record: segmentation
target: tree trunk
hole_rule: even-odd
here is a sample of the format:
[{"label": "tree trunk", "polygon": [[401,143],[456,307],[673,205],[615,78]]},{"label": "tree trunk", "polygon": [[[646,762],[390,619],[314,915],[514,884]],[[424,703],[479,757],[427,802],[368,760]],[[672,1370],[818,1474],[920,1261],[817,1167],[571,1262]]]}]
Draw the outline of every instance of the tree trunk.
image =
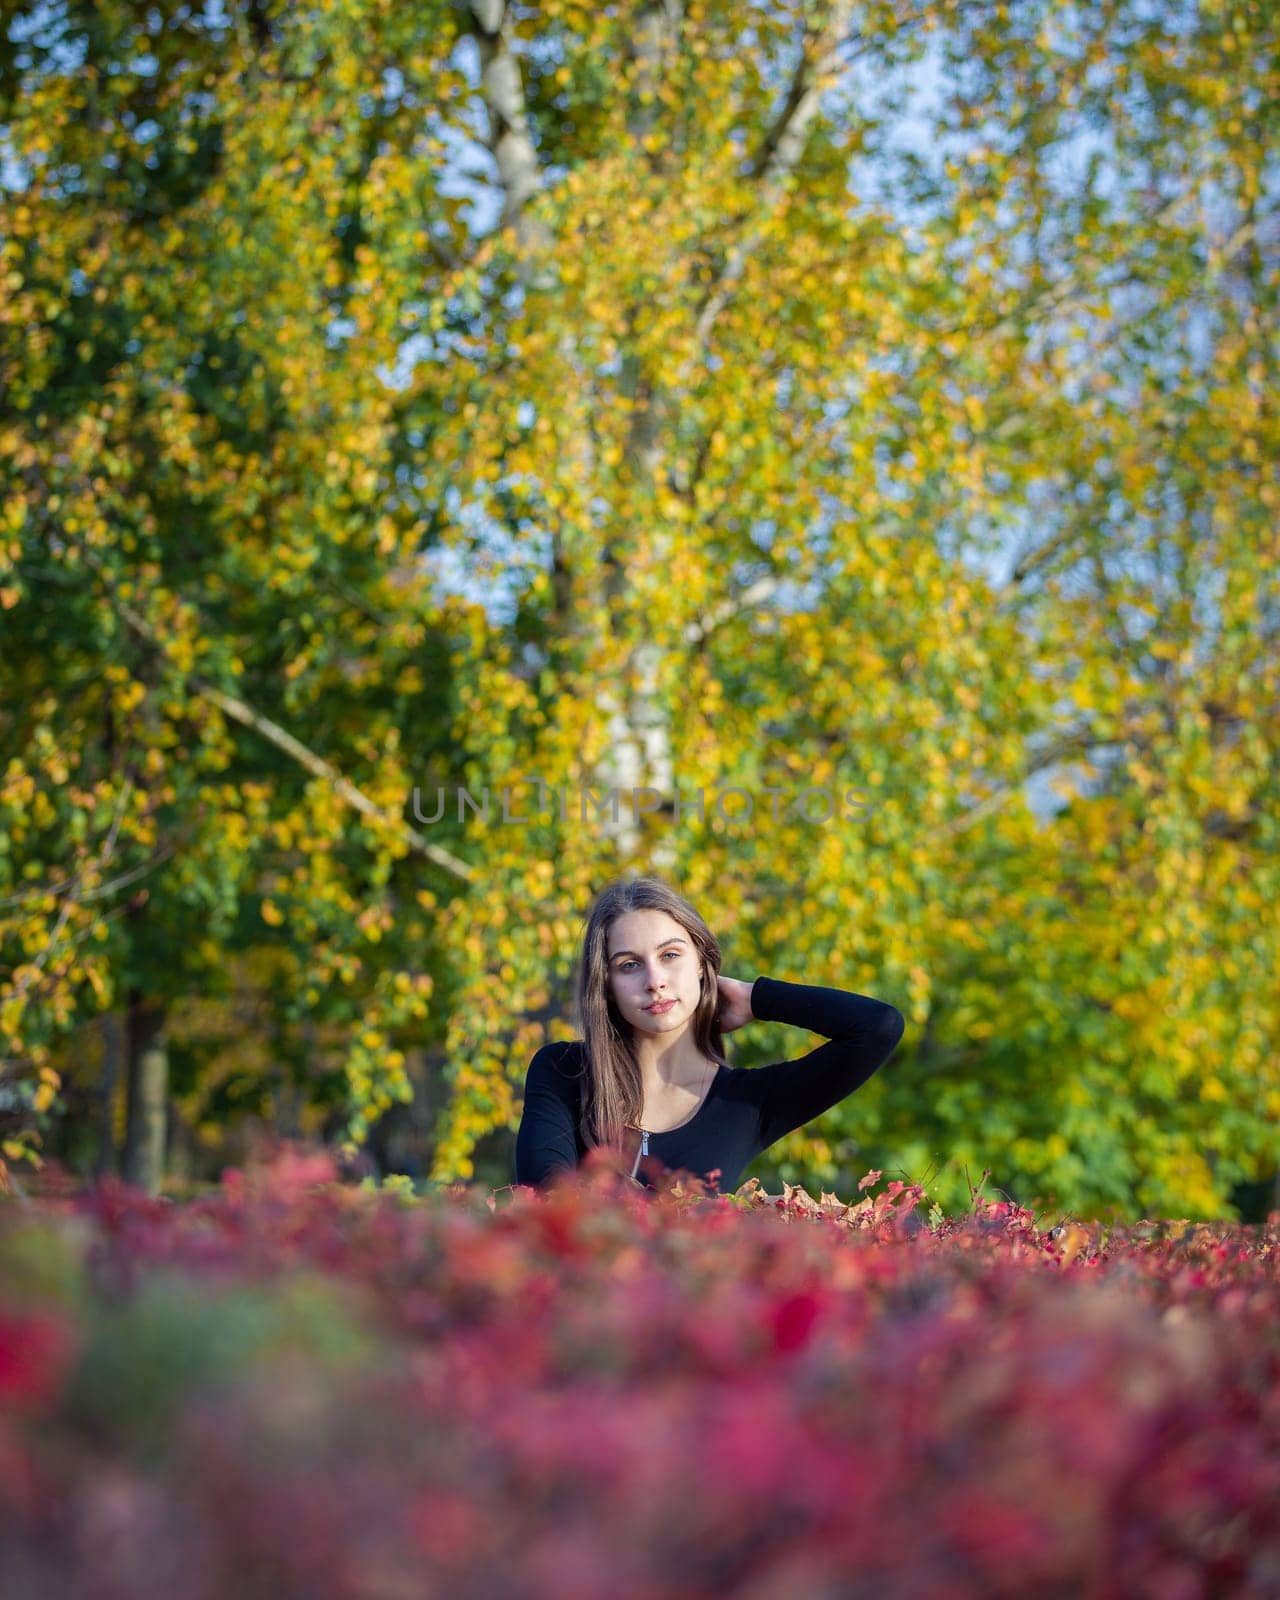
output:
[{"label": "tree trunk", "polygon": [[162,1007],[148,1004],[138,989],[130,992],[127,1028],[127,1121],[121,1175],[151,1195],[158,1194],[164,1174],[168,1077],[167,1045],[163,1033],[165,1014]]},{"label": "tree trunk", "polygon": [[118,1171],[118,1162],[115,1141],[115,1106],[123,1048],[121,1012],[114,1010],[103,1014],[100,1020],[102,1047],[102,1074],[99,1093],[99,1145],[94,1171],[97,1179]]},{"label": "tree trunk", "polygon": [[[697,312],[695,352],[672,382],[658,385],[634,350],[624,350],[621,390],[633,404],[630,434],[624,450],[631,482],[647,489],[654,512],[649,570],[666,573],[675,538],[667,517],[658,514],[658,486],[667,483],[684,495],[690,488],[670,448],[681,398],[707,349],[715,323],[734,294],[745,261],[759,245],[800,160],[825,82],[840,72],[840,49],[854,20],[855,0],[827,0],[826,5],[806,10],[801,46],[779,110],[770,122],[753,164],[759,205],[733,237]],[[675,780],[671,700],[680,666],[664,641],[644,637],[610,667],[595,700],[608,744],[589,775],[591,788],[616,798],[600,820],[601,835],[612,842],[618,866],[637,862],[645,835],[636,815],[639,808],[673,811]],[[513,227],[523,251],[519,271],[526,285],[547,268],[545,223],[533,224],[528,204],[545,182],[523,92],[521,58],[514,45],[515,24],[509,0],[469,0],[473,31],[479,48],[491,149],[506,198],[500,224]],[[627,118],[628,138],[642,148],[660,119],[658,91],[667,62],[679,48],[685,21],[683,0],[649,0],[635,9],[626,55],[636,67]],[[637,595],[636,577],[623,550],[607,549],[590,585],[594,597],[622,606]],[[572,556],[558,540],[552,569],[560,613],[572,627]],[[679,855],[672,829],[653,839],[646,864],[660,872],[672,870]],[[584,424],[577,440],[582,485],[597,481],[597,465],[590,427]],[[568,372],[578,371],[589,399],[591,385],[566,333],[560,348]]]}]

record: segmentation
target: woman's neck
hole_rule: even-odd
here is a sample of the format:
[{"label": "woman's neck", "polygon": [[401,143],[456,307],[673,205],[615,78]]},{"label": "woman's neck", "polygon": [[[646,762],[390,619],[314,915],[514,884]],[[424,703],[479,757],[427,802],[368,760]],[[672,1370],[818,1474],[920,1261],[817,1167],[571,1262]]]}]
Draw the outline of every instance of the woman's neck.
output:
[{"label": "woman's neck", "polygon": [[705,1082],[709,1058],[699,1051],[691,1034],[673,1041],[632,1038],[644,1086],[660,1090],[675,1087],[697,1087]]}]

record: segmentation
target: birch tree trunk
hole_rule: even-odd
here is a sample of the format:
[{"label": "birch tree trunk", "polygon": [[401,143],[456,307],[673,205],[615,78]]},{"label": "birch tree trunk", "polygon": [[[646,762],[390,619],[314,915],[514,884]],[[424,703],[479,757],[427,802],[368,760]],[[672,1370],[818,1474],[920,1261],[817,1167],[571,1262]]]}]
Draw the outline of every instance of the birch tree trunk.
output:
[{"label": "birch tree trunk", "polygon": [[123,1052],[123,1027],[120,1011],[113,1010],[103,1014],[99,1024],[102,1047],[102,1077],[99,1090],[99,1146],[94,1171],[99,1179],[117,1170],[117,1157],[115,1145],[115,1104]]},{"label": "birch tree trunk", "polygon": [[136,989],[129,996],[127,1028],[127,1124],[122,1163],[122,1177],[154,1196],[158,1193],[164,1176],[169,1065],[164,1030],[165,1012],[150,1002]]},{"label": "birch tree trunk", "polygon": [[[839,71],[839,47],[854,15],[852,0],[819,6],[803,33],[792,78],[753,161],[758,203],[705,286],[692,331],[694,355],[670,385],[659,388],[634,350],[623,353],[621,389],[633,406],[625,455],[638,506],[657,507],[662,489],[688,496],[692,485],[673,448],[683,388],[707,352],[715,325],[800,159],[822,89]],[[594,695],[605,742],[586,783],[611,799],[600,815],[601,830],[614,844],[619,865],[636,862],[644,844],[640,811],[670,814],[676,795],[673,718],[684,649],[702,638],[697,628],[669,638],[643,632],[628,646],[623,625],[618,627],[609,671]],[[502,215],[530,256],[524,279],[534,281],[532,257],[545,241],[527,220],[526,205],[542,186],[543,177],[525,105],[518,59],[512,47],[509,8],[502,0],[471,0],[489,122],[489,143],[506,197]],[[684,12],[680,0],[659,0],[638,9],[629,57],[635,69],[626,127],[632,147],[643,147],[657,122],[658,91],[666,63],[679,45]],[[605,548],[586,578],[594,616],[623,617],[662,584],[674,582],[672,524],[656,513],[651,527],[635,531],[645,550],[647,585],[629,567],[627,549]],[[678,851],[670,833],[651,844],[646,861],[660,872],[673,866]],[[576,446],[585,485],[594,482],[596,460],[590,432],[585,423]],[[559,350],[566,367],[589,390],[589,378],[566,337]],[[561,540],[555,546],[557,595],[573,592],[563,570],[570,558]],[[568,631],[583,621],[566,614],[560,620]]]}]

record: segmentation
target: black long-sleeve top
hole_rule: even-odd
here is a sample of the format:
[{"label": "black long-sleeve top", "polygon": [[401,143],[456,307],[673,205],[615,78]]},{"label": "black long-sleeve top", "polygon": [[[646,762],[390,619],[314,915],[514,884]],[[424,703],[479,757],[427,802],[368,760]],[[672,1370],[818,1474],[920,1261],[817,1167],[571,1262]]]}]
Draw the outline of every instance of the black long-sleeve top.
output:
[{"label": "black long-sleeve top", "polygon": [[[719,1167],[720,1178],[708,1180],[722,1193],[736,1189],[746,1165],[777,1140],[816,1117],[857,1090],[891,1055],[905,1030],[904,1016],[891,1004],[856,993],[759,976],[751,989],[751,1008],[755,1019],[793,1024],[825,1036],[827,1041],[802,1057],[753,1069],[720,1066],[698,1111],[678,1128],[648,1134],[648,1150],[670,1171],[685,1169],[703,1178]],[[536,1052],[528,1069],[522,1118],[515,1145],[515,1183],[543,1187],[557,1170],[577,1167],[587,1152],[580,1133],[579,1110],[586,1068],[581,1040],[546,1044]]]}]

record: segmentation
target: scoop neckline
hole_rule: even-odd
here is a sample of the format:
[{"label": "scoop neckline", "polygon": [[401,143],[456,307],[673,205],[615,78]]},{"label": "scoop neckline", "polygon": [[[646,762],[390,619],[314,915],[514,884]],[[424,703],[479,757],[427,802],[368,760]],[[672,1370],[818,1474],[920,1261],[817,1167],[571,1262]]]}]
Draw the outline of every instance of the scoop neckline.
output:
[{"label": "scoop neckline", "polygon": [[718,1063],[699,1104],[684,1122],[659,1130],[649,1130],[641,1127],[640,1131],[652,1139],[682,1130],[690,1125],[704,1110],[710,1098],[723,1067],[722,1063]]}]

